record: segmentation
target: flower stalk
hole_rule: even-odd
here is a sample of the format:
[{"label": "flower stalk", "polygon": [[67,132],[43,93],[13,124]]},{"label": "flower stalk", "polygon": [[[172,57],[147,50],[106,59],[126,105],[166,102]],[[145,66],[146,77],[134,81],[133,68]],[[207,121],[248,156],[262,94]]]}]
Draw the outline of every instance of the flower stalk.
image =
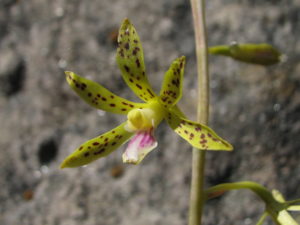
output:
[{"label": "flower stalk", "polygon": [[[190,0],[192,11],[194,26],[195,37],[196,51],[197,63],[198,85],[198,94],[197,117],[197,121],[203,124],[207,124],[209,116],[209,82],[208,59],[208,50],[206,37],[205,14],[205,0]],[[200,151],[194,148],[193,150],[192,169],[192,175],[190,195],[189,216],[189,225],[197,225],[201,224],[202,213],[203,209],[204,201],[204,182],[205,160],[206,151]]]}]

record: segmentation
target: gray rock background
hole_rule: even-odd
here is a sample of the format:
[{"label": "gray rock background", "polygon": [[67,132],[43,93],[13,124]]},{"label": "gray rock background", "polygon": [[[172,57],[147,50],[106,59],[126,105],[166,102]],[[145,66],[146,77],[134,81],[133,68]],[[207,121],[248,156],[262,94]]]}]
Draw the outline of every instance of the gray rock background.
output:
[{"label": "gray rock background", "polygon": [[[139,32],[144,48],[148,76],[155,90],[159,90],[162,78],[172,60],[181,55],[187,55],[187,62],[184,95],[180,103],[186,114],[195,120],[196,88],[196,77],[193,33],[189,2],[185,0],[146,1],[98,0],[93,1],[39,0],[0,0],[0,7],[0,169],[0,225],[110,225],[167,224],[178,225],[187,224],[191,160],[191,148],[163,123],[156,132],[160,146],[148,156],[140,166],[122,165],[121,160],[122,149],[84,168],[59,170],[59,163],[82,142],[111,129],[125,119],[121,116],[100,112],[88,106],[72,92],[65,81],[63,70],[71,70],[99,82],[112,91],[131,100],[138,100],[121,79],[115,60],[115,33],[124,17],[130,18]],[[289,57],[286,62],[268,68],[240,63],[221,57],[211,57],[211,126],[236,147],[233,153],[209,152],[207,164],[207,186],[225,182],[247,180],[258,181],[270,189],[277,188],[289,199],[300,197],[300,103],[300,40],[300,0],[273,0],[265,1],[243,0],[209,0],[207,4],[207,16],[209,45],[227,44],[232,41],[243,42],[267,42],[276,46]],[[234,191],[214,200],[209,201],[205,210],[204,225],[225,225],[255,224],[264,206],[253,194],[246,191]]]}]

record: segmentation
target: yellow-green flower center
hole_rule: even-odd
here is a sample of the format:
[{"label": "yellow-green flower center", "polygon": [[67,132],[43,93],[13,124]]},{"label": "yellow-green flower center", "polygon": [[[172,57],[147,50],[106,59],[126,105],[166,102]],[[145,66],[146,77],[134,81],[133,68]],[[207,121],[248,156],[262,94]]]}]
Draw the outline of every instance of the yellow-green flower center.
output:
[{"label": "yellow-green flower center", "polygon": [[155,100],[149,103],[147,108],[138,109],[134,109],[129,112],[127,116],[128,118],[127,125],[127,129],[130,131],[136,131],[149,130],[150,128],[154,128],[160,123],[164,116],[166,112],[162,105]]}]

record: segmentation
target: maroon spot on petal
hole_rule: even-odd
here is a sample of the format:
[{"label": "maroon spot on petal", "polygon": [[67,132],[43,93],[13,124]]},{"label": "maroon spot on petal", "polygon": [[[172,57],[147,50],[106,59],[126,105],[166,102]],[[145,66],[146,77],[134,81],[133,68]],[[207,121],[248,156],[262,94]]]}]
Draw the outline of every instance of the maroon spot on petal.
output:
[{"label": "maroon spot on petal", "polygon": [[129,80],[132,84],[133,82],[132,78],[131,77]]},{"label": "maroon spot on petal", "polygon": [[195,127],[195,131],[197,131],[197,132],[201,131],[201,128],[199,127]]},{"label": "maroon spot on petal", "polygon": [[140,63],[139,59],[136,59],[135,64],[136,62],[137,67],[140,68]]},{"label": "maroon spot on petal", "polygon": [[190,133],[190,135],[189,139],[192,140],[194,138],[194,134],[192,133]]},{"label": "maroon spot on petal", "polygon": [[161,101],[162,100],[164,103],[166,101],[166,97],[162,97]]},{"label": "maroon spot on petal", "polygon": [[91,153],[88,152],[84,153],[84,157],[88,157],[90,154]]},{"label": "maroon spot on petal", "polygon": [[90,145],[89,147],[88,145],[88,149],[91,149]]},{"label": "maroon spot on petal", "polygon": [[124,69],[127,70],[125,71],[129,73],[130,69],[127,65],[124,65]]},{"label": "maroon spot on petal", "polygon": [[214,138],[211,139],[216,142],[220,142],[218,139]]},{"label": "maroon spot on petal", "polygon": [[186,134],[190,133],[186,130],[184,130],[184,133]]},{"label": "maroon spot on petal", "polygon": [[124,48],[128,50],[129,50],[130,46],[128,41],[126,44],[125,42]]},{"label": "maroon spot on petal", "polygon": [[91,97],[92,95],[93,94],[89,92],[88,95],[88,97]]},{"label": "maroon spot on petal", "polygon": [[120,139],[124,136],[121,135],[119,135],[118,139]]},{"label": "maroon spot on petal", "polygon": [[124,58],[124,53],[123,49],[120,49],[119,53],[122,58]]},{"label": "maroon spot on petal", "polygon": [[212,138],[211,137],[213,136],[209,133],[207,133],[208,137]]},{"label": "maroon spot on petal", "polygon": [[206,138],[205,137],[205,134],[202,133],[200,137],[202,139]]},{"label": "maroon spot on petal", "polygon": [[83,149],[83,146],[80,146],[79,151]]},{"label": "maroon spot on petal", "polygon": [[207,143],[207,140],[203,139],[205,140],[200,141],[200,144],[204,144]]},{"label": "maroon spot on petal", "polygon": [[102,136],[98,137],[101,139],[104,137]]},{"label": "maroon spot on petal", "polygon": [[113,134],[116,132],[113,130],[112,133]]},{"label": "maroon spot on petal", "polygon": [[134,105],[130,104],[128,105],[132,108],[134,108]]},{"label": "maroon spot on petal", "polygon": [[107,138],[106,137],[104,141],[106,142],[110,139]]},{"label": "maroon spot on petal", "polygon": [[147,88],[147,92],[153,97],[154,97],[154,95],[151,90]]},{"label": "maroon spot on petal", "polygon": [[93,145],[96,146],[100,144],[99,142],[94,142]]},{"label": "maroon spot on petal", "polygon": [[105,148],[100,149],[99,151],[95,152],[94,151],[94,155],[97,155],[103,153],[105,150]]},{"label": "maroon spot on petal", "polygon": [[112,95],[109,97],[112,99],[114,99],[114,96]]},{"label": "maroon spot on petal", "polygon": [[99,94],[96,95],[98,96],[96,97],[101,98],[101,95]]},{"label": "maroon spot on petal", "polygon": [[110,104],[111,107],[115,107],[116,105],[112,103],[113,104]]},{"label": "maroon spot on petal", "polygon": [[127,111],[127,109],[126,108],[122,108],[121,111]]},{"label": "maroon spot on petal", "polygon": [[137,44],[138,42],[139,41],[135,39],[135,40],[132,41]]},{"label": "maroon spot on petal", "polygon": [[104,101],[108,100],[104,97],[100,98]]},{"label": "maroon spot on petal", "polygon": [[141,88],[143,87],[138,84],[135,85],[140,89],[143,89]]},{"label": "maroon spot on petal", "polygon": [[138,80],[140,80],[140,77],[138,76],[135,78]]},{"label": "maroon spot on petal", "polygon": [[111,144],[112,146],[116,145],[116,142],[114,142]]},{"label": "maroon spot on petal", "polygon": [[121,103],[124,105],[128,105],[128,103],[124,102]]}]

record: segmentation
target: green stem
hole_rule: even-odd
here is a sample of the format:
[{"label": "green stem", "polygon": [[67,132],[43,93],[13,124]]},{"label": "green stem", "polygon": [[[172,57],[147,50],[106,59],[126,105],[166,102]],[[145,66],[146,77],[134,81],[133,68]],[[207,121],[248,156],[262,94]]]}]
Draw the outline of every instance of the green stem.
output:
[{"label": "green stem", "polygon": [[268,215],[267,211],[266,213],[265,211],[262,216],[260,218],[256,225],[263,225],[263,223]]},{"label": "green stem", "polygon": [[217,185],[207,189],[205,192],[206,196],[212,195],[213,193],[231,190],[240,189],[249,189],[258,195],[264,202],[273,203],[275,202],[271,192],[263,186],[257,183],[249,181],[244,181],[242,182],[226,183]]},{"label": "green stem", "polygon": [[209,51],[210,54],[216,54],[230,56],[230,47],[226,45],[222,45],[218,46],[214,46],[210,47],[208,51]]},{"label": "green stem", "polygon": [[[197,115],[197,119],[200,123],[204,124],[208,124],[209,108],[209,83],[208,60],[208,50],[206,38],[205,13],[205,0],[190,0],[191,5],[194,24],[195,37],[196,51],[197,62],[198,84],[198,98]],[[189,225],[200,225],[201,223],[202,214],[204,202],[204,195],[203,191],[204,183],[205,151],[199,151],[199,149],[193,149],[192,170],[191,187],[189,211]]]}]

